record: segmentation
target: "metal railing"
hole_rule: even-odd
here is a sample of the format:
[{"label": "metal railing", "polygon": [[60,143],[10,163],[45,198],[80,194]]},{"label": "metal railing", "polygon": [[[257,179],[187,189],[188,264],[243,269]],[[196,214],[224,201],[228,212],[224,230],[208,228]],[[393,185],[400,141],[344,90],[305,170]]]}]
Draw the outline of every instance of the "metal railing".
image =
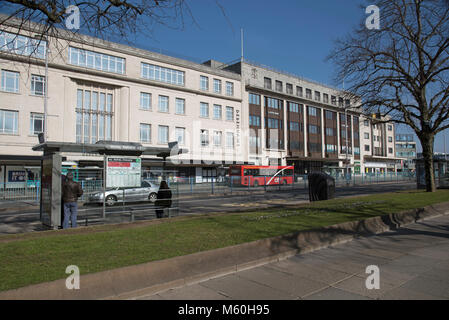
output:
[{"label": "metal railing", "polygon": [[[308,188],[308,184],[307,175],[296,175],[288,177],[294,183],[280,184],[276,183],[267,185],[271,177],[249,178],[249,182],[241,183],[241,178],[237,176],[227,177],[212,177],[201,179],[207,181],[201,181],[195,177],[190,177],[171,179],[169,181],[169,186],[176,186],[179,196],[199,194],[232,194],[241,191],[279,191],[291,189],[304,189]],[[391,183],[412,182],[416,181],[415,175],[408,173],[377,173],[367,174],[351,174],[347,176],[343,174],[336,175],[332,175],[335,180],[337,187],[365,185],[383,183]],[[0,200],[26,200],[39,202],[40,198],[40,181],[30,181],[15,183],[0,183]],[[79,200],[85,203],[91,194],[102,191],[103,180],[98,179],[96,180],[80,180],[79,182],[83,190],[83,195]],[[284,175],[280,180],[287,178]],[[262,183],[260,178],[265,179]],[[158,181],[153,182],[158,185]]]}]

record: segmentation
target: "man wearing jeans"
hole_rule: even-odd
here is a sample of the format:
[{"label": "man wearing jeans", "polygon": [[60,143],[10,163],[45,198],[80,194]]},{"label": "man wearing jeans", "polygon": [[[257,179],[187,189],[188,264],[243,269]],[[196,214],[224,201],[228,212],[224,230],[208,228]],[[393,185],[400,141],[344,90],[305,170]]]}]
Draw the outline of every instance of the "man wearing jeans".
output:
[{"label": "man wearing jeans", "polygon": [[63,196],[64,215],[63,228],[65,229],[69,228],[69,220],[71,220],[71,224],[72,228],[77,227],[77,202],[78,198],[82,196],[83,191],[79,183],[73,181],[73,175],[70,171],[66,176],[66,180],[63,184],[62,188]]}]

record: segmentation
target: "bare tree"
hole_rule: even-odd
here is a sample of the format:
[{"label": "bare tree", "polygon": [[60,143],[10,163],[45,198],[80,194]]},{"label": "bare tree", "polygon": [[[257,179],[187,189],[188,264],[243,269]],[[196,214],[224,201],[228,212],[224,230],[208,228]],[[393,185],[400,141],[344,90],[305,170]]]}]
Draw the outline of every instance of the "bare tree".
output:
[{"label": "bare tree", "polygon": [[421,142],[425,167],[426,191],[431,192],[435,191],[433,164],[434,141],[436,134],[449,127],[449,8],[445,0],[378,0],[374,2],[380,10],[380,29],[368,29],[364,20],[352,33],[343,39],[337,40],[335,48],[328,57],[337,67],[336,82],[349,84],[349,91],[361,99],[361,108],[370,113],[374,112],[389,116],[397,123],[405,124],[412,128]]},{"label": "bare tree", "polygon": [[71,12],[66,10],[71,6],[76,6],[79,10],[82,30],[93,36],[102,38],[109,37],[116,37],[126,38],[133,34],[142,33],[146,34],[151,33],[153,26],[160,24],[171,27],[182,27],[184,23],[184,14],[186,13],[191,16],[189,8],[184,0],[69,0],[40,0],[36,1],[24,0],[0,0],[4,12],[8,12],[3,19],[0,19],[0,25],[5,24],[8,20],[17,19],[24,22],[32,21],[44,26],[45,35],[58,28],[65,29],[65,23]]}]

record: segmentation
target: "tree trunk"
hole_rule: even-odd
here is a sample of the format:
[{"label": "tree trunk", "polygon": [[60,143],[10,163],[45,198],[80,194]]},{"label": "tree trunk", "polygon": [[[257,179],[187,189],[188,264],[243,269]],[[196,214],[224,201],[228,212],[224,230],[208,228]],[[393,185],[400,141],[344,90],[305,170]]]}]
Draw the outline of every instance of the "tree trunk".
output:
[{"label": "tree trunk", "polygon": [[426,189],[427,192],[435,192],[436,190],[434,173],[433,160],[434,139],[434,135],[430,134],[423,134],[420,140],[422,145],[423,153],[423,157],[425,169],[425,173]]}]

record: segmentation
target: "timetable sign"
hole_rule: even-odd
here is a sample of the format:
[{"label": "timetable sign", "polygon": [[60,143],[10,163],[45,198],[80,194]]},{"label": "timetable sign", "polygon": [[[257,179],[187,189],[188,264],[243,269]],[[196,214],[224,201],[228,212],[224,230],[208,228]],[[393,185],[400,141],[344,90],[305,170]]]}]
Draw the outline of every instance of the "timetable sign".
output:
[{"label": "timetable sign", "polygon": [[118,187],[122,188],[137,187],[141,187],[141,159],[138,157],[128,157],[124,158],[114,157],[107,157],[106,162],[106,188],[114,188]]}]

